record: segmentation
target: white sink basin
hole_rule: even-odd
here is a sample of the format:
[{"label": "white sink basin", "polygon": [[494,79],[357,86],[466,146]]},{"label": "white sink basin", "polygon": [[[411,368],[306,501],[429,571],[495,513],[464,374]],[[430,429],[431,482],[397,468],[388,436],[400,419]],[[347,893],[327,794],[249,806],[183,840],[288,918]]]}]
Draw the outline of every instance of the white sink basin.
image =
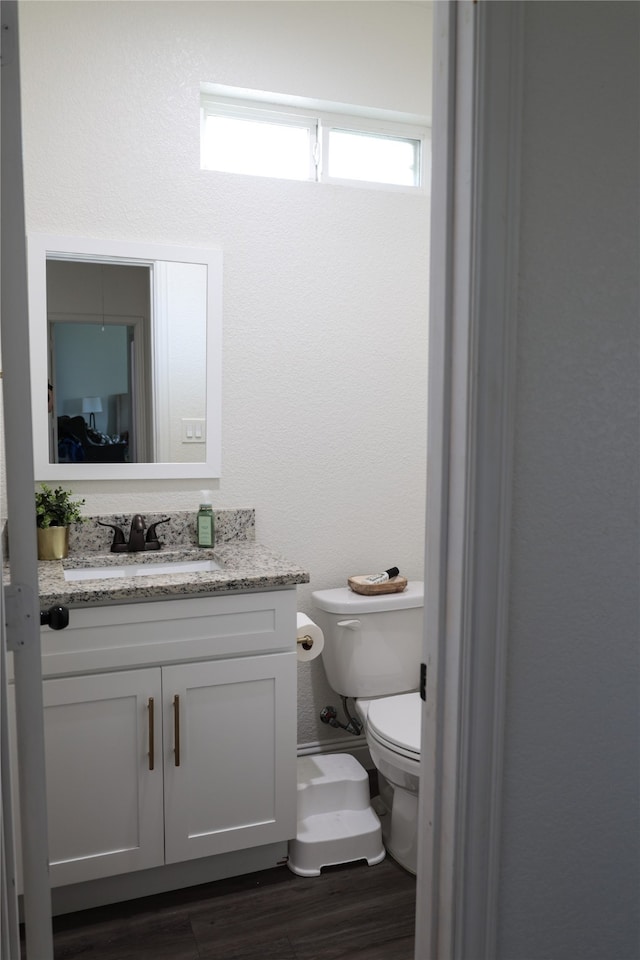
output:
[{"label": "white sink basin", "polygon": [[221,570],[221,566],[212,559],[197,560],[171,561],[164,563],[144,563],[115,566],[84,567],[64,569],[64,577],[66,581],[98,580],[105,579],[164,575]]}]

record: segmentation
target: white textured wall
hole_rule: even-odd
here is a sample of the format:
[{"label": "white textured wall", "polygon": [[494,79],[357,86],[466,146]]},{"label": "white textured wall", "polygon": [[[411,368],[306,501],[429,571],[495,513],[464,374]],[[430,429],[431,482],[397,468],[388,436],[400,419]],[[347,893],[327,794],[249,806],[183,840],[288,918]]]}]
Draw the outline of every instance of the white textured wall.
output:
[{"label": "white textured wall", "polygon": [[[31,231],[183,244],[219,245],[224,251],[223,476],[220,482],[77,483],[90,512],[196,508],[201,486],[214,487],[214,505],[256,507],[258,539],[310,569],[311,586],[298,588],[300,610],[310,613],[310,590],[343,584],[347,576],[397,564],[410,578],[422,577],[424,530],[429,199],[374,190],[221,175],[199,171],[199,83],[208,81],[430,115],[430,5],[419,2],[85,2],[31,1],[20,5],[27,229]],[[300,742],[308,742],[331,734],[316,719],[320,708],[331,698],[320,661],[299,668]]]},{"label": "white textured wall", "polygon": [[526,5],[521,275],[518,327],[518,381],[502,865],[499,936],[499,960],[635,960],[640,954],[639,930],[639,663],[638,558],[639,372],[638,237],[639,105],[638,99],[639,5],[607,2],[534,3]]}]

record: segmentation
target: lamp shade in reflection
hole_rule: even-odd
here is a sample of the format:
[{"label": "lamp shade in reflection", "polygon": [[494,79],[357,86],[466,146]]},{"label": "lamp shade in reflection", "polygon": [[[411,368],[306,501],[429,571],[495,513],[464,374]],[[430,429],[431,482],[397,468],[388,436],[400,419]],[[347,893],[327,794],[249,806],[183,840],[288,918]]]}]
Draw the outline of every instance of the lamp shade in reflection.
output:
[{"label": "lamp shade in reflection", "polygon": [[82,414],[89,414],[89,426],[95,430],[95,413],[102,413],[102,402],[100,397],[84,397],[82,400]]}]

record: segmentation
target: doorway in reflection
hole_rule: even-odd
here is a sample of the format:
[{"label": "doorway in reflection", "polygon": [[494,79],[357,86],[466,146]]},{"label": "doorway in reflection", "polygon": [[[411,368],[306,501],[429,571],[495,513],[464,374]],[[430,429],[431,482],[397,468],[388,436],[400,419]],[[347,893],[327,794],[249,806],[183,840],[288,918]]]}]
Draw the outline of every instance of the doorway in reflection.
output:
[{"label": "doorway in reflection", "polygon": [[151,425],[147,416],[151,408],[149,358],[151,350],[151,270],[145,266],[47,260],[47,285],[49,368],[54,387],[54,408],[51,419],[50,442],[50,463],[91,462],[145,462],[153,459],[150,447]]}]

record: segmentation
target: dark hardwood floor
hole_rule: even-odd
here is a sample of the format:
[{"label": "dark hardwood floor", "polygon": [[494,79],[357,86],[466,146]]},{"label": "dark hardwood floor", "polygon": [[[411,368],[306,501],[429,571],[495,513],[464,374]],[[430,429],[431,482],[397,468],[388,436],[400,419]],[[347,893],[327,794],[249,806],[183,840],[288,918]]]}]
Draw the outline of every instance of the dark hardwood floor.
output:
[{"label": "dark hardwood floor", "polygon": [[271,870],[147,898],[54,918],[55,960],[344,960],[413,960],[415,901],[415,879],[388,857],[382,863],[369,867],[363,862],[323,870],[319,878],[300,878],[283,866]]}]

